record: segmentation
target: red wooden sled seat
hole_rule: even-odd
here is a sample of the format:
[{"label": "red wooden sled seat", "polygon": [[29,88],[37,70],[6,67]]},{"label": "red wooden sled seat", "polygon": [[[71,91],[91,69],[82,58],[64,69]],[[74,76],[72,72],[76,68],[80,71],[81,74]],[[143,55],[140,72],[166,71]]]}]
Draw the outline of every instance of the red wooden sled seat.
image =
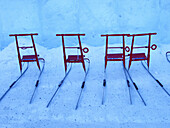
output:
[{"label": "red wooden sled seat", "polygon": [[132,61],[138,61],[143,60],[147,60],[147,58],[145,54],[146,53],[133,53],[132,56]]},{"label": "red wooden sled seat", "polygon": [[[36,61],[36,55],[23,55],[23,56],[21,60],[23,62],[31,62]],[[37,57],[39,56],[38,54]]]},{"label": "red wooden sled seat", "polygon": [[110,61],[123,61],[123,54],[119,53],[115,54],[107,54],[107,60]]},{"label": "red wooden sled seat", "polygon": [[[68,57],[67,62],[74,63],[78,63],[82,62],[82,58],[81,55],[68,55]],[[85,55],[82,56],[85,57]]]}]

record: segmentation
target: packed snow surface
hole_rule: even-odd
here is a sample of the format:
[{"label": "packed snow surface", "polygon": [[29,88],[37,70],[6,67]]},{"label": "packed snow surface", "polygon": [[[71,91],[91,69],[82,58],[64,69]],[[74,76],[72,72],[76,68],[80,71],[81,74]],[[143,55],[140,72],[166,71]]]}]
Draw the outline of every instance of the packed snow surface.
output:
[{"label": "packed snow surface", "polygon": [[[104,128],[102,127],[111,128],[139,128],[144,127],[151,128],[168,128],[170,125],[170,98],[143,68],[140,62],[133,62],[130,71],[131,76],[138,86],[140,92],[146,102],[147,106],[145,107],[131,82],[131,86],[132,106],[129,102],[129,94],[122,66],[122,62],[109,62],[107,68],[106,74],[107,74],[106,80],[107,80],[105,100],[104,105],[101,105],[101,102],[103,90],[104,66],[104,62],[105,46],[97,47],[87,46],[90,50],[88,54],[84,54],[90,59],[90,68],[80,102],[78,110],[75,110],[76,103],[81,89],[81,85],[85,75],[81,64],[73,64],[72,68],[70,73],[54,98],[50,106],[46,108],[48,102],[57,88],[59,83],[64,76],[64,69],[62,47],[48,49],[37,44],[36,43],[38,54],[46,60],[44,71],[40,79],[40,83],[34,97],[32,104],[28,104],[34,89],[36,81],[38,77],[39,71],[35,63],[30,63],[29,69],[4,98],[0,103],[0,128],[35,128],[39,127],[44,128],[68,127],[81,128]],[[15,43],[12,43],[0,52],[0,86],[1,84],[0,95],[2,95],[7,90],[12,82],[20,75],[17,55]],[[158,80],[162,82],[166,90],[170,92],[170,83],[169,79],[170,73],[170,63],[167,62],[165,55],[166,51],[168,51],[170,46],[169,44],[161,44],[155,51],[151,51],[151,59],[150,70]],[[88,45],[82,44],[83,47]],[[119,44],[115,44],[116,46],[120,46]],[[128,66],[128,59],[126,63]]]}]

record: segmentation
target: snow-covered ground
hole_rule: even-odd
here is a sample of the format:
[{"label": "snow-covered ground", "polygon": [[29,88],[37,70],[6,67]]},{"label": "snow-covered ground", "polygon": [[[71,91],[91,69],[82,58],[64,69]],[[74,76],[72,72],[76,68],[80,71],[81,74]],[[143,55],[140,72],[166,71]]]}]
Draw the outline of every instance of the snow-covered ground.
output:
[{"label": "snow-covered ground", "polygon": [[[39,73],[35,63],[32,63],[26,73],[22,78],[11,90],[0,103],[0,128],[38,128],[36,127],[44,128],[58,128],[62,127],[87,128],[87,127],[94,128],[141,128],[147,127],[148,128],[168,128],[170,125],[170,98],[161,88],[149,75],[142,66],[140,62],[133,62],[130,72],[134,80],[138,86],[140,92],[148,106],[144,106],[134,87],[131,85],[131,92],[133,105],[130,105],[129,100],[128,88],[126,84],[125,78],[121,62],[109,62],[107,68],[107,76],[106,97],[104,105],[101,105],[103,86],[103,78],[105,46],[97,47],[88,46],[91,51],[86,55],[91,61],[90,68],[85,87],[83,91],[78,110],[75,110],[76,103],[80,92],[82,82],[84,77],[84,73],[81,64],[74,64],[69,75],[53,100],[49,108],[45,107],[56,89],[58,84],[64,75],[64,68],[62,51],[62,47],[47,49],[37,44],[36,44],[38,53],[46,60],[46,63],[44,71],[41,77],[39,86],[37,90],[32,104],[28,104],[33,92],[35,83]],[[15,43],[12,43],[0,52],[0,86],[1,84],[0,95],[2,95],[7,90],[12,82],[20,75]],[[151,59],[150,70],[155,76],[155,77],[161,81],[166,89],[170,92],[170,83],[169,79],[170,73],[170,63],[167,62],[165,55],[166,51],[170,51],[170,44],[160,44],[156,50],[151,52]]]}]

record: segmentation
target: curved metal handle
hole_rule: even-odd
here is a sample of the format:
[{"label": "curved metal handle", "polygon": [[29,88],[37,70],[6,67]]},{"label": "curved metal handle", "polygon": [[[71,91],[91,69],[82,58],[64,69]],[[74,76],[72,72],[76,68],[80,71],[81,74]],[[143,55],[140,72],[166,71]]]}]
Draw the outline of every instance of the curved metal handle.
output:
[{"label": "curved metal handle", "polygon": [[169,51],[167,52],[166,53],[166,58],[169,63],[170,63],[170,61],[168,57],[169,56],[170,56],[170,55],[167,55],[170,53],[170,51]]},{"label": "curved metal handle", "polygon": [[125,48],[126,52],[129,52],[130,50],[130,49],[127,45]]},{"label": "curved metal handle", "polygon": [[88,53],[89,51],[90,50],[86,47],[85,47],[82,49],[84,53]]},{"label": "curved metal handle", "polygon": [[154,43],[151,47],[152,50],[156,50],[157,49],[157,45],[155,44]]}]

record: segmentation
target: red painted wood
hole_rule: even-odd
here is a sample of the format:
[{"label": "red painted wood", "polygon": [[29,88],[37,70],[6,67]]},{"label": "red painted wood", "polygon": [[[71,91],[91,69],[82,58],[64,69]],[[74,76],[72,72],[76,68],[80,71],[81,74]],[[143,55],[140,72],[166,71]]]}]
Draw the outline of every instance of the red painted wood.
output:
[{"label": "red painted wood", "polygon": [[152,35],[156,35],[158,33],[144,33],[142,34],[131,34],[128,36],[145,36]]},{"label": "red painted wood", "polygon": [[29,36],[34,35],[38,35],[38,33],[31,33],[29,34],[11,34],[8,36]]},{"label": "red painted wood", "polygon": [[86,72],[85,63],[84,62],[83,51],[80,38],[80,35],[78,35],[79,44],[80,48],[81,57],[82,65],[83,67],[85,72]]},{"label": "red painted wood", "polygon": [[56,34],[56,36],[85,36],[85,34]]},{"label": "red painted wood", "polygon": [[130,36],[130,34],[102,34],[101,37],[106,36]]},{"label": "red painted wood", "polygon": [[63,51],[64,62],[65,68],[65,73],[67,71],[67,67],[66,54],[64,41],[64,36],[62,36],[62,39]]},{"label": "red painted wood", "polygon": [[17,49],[18,57],[20,69],[21,73],[22,71],[22,64],[20,52],[19,47],[18,40],[17,36],[15,36]]},{"label": "red painted wood", "polygon": [[35,45],[32,33],[31,36],[31,37],[33,45],[35,55],[36,59],[37,65],[40,71],[40,63],[39,65],[38,57]]}]

